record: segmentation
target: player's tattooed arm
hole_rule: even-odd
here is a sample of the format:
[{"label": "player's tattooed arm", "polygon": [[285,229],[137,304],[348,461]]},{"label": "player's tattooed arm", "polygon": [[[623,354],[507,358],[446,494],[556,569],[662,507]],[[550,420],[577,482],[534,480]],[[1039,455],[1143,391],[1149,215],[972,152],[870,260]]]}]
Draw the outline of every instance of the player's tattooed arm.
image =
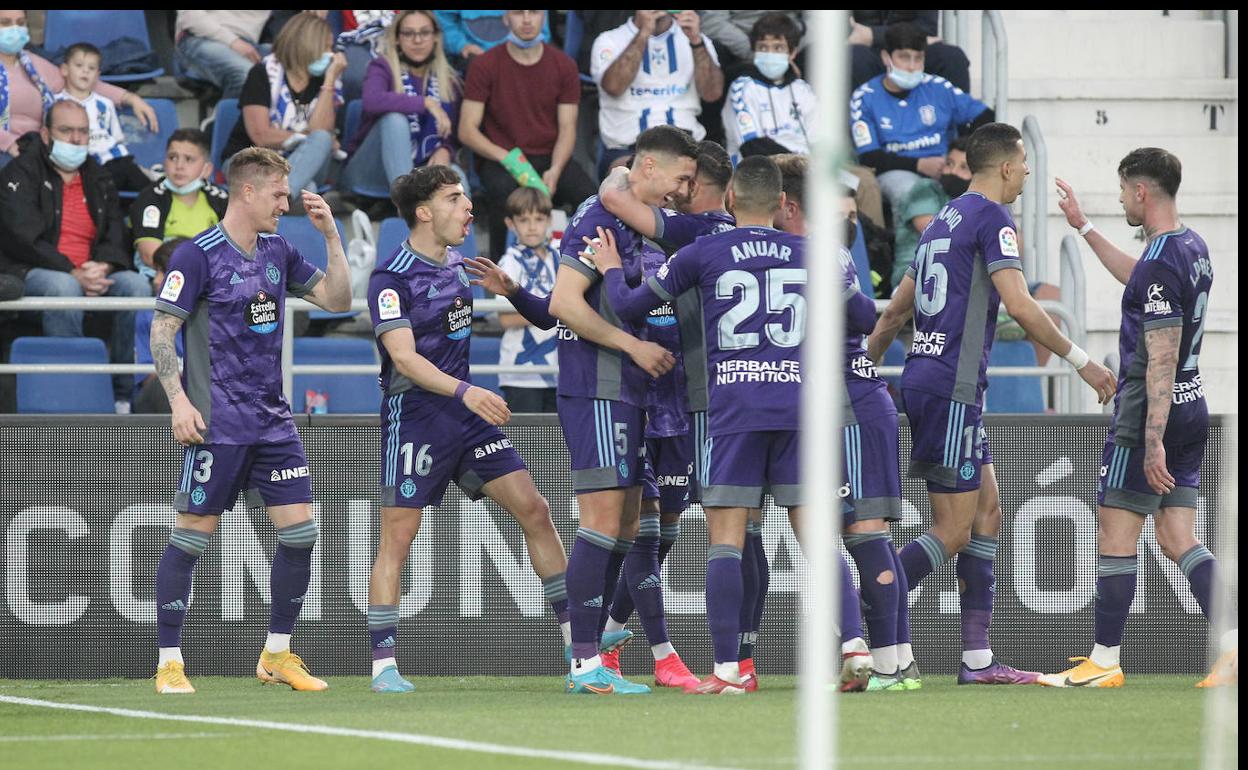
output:
[{"label": "player's tattooed arm", "polygon": [[1172,402],[1174,382],[1177,369],[1183,327],[1176,325],[1144,331],[1144,337],[1148,358],[1146,375],[1147,413],[1145,429],[1145,451],[1144,470],[1147,481],[1157,494],[1164,494],[1174,489],[1175,482],[1166,465],[1166,456],[1163,442]]},{"label": "player's tattooed arm", "polygon": [[655,238],[658,230],[654,208],[640,201],[632,192],[629,183],[629,169],[625,167],[617,167],[604,179],[599,189],[599,199],[605,209],[617,217],[629,227],[649,238]]},{"label": "player's tattooed arm", "polygon": [[915,283],[913,277],[905,276],[894,292],[889,304],[877,322],[867,341],[868,355],[877,364],[881,361],[885,352],[903,326],[913,316],[914,306]]},{"label": "player's tattooed arm", "polygon": [[616,97],[621,96],[636,77],[641,65],[642,59],[658,19],[667,12],[661,10],[637,10],[635,20],[638,25],[638,32],[626,48],[611,64],[602,75],[601,88],[609,94]]},{"label": "player's tattooed arm", "polygon": [[157,311],[154,316],[151,326],[150,339],[150,346],[157,376],[165,390],[170,402],[184,393],[180,382],[179,364],[176,349],[176,334],[183,324],[183,320],[171,314]]}]

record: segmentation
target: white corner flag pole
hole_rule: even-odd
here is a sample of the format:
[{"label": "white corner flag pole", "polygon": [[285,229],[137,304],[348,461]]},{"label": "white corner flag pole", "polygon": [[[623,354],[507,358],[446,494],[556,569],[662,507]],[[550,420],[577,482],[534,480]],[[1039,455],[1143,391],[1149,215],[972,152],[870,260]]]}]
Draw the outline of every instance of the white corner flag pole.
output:
[{"label": "white corner flag pole", "polygon": [[838,288],[840,233],[836,191],[843,162],[847,129],[847,96],[848,64],[846,11],[840,10],[814,10],[808,34],[813,63],[809,78],[816,92],[818,115],[813,132],[805,198],[805,215],[809,228],[806,255],[808,277],[806,292],[808,314],[802,365],[803,399],[802,435],[803,549],[808,566],[799,659],[799,766],[805,770],[820,770],[836,766],[836,702],[828,685],[834,682],[831,661],[839,659],[833,622],[839,601],[837,559],[841,510],[839,502],[842,373],[839,364],[844,346],[843,302]]}]

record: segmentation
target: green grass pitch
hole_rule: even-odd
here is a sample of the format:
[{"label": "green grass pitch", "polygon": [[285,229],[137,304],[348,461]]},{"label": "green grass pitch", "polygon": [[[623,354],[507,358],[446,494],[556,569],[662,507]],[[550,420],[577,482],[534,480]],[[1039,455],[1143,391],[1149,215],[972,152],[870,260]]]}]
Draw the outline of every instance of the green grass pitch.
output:
[{"label": "green grass pitch", "polygon": [[[734,698],[691,697],[667,690],[628,699],[565,695],[557,678],[419,678],[416,694],[375,696],[364,677],[331,677],[326,693],[298,693],[246,679],[193,677],[199,692],[190,696],[156,696],[151,681],[117,680],[74,682],[0,680],[0,766],[15,768],[210,768],[548,768],[617,766],[669,770],[698,767],[778,769],[795,767],[796,691],[793,677],[764,677],[760,693]],[[957,687],[951,677],[928,676],[920,692],[849,694],[838,701],[841,768],[1095,768],[1099,769],[1199,768],[1204,738],[1205,691],[1194,689],[1194,677],[1129,676],[1126,687],[1115,690],[1053,690],[1037,687]],[[6,697],[174,715],[242,720],[238,723],[159,720],[140,713],[131,716],[58,709],[12,702]],[[245,722],[261,721],[368,732],[335,735],[288,732]],[[452,739],[442,746],[379,736],[377,732]],[[528,751],[596,754],[576,760],[551,754],[523,755]],[[509,753],[487,753],[469,748],[489,744]],[[1230,744],[1237,756],[1237,733]]]}]

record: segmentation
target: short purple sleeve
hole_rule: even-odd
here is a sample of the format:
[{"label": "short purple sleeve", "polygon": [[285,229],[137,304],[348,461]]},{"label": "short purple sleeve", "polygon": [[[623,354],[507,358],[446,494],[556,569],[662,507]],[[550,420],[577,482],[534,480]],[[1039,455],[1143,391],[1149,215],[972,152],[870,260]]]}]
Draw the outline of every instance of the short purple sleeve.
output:
[{"label": "short purple sleeve", "polygon": [[665,301],[672,301],[689,289],[699,285],[701,257],[693,244],[677,251],[654,274],[646,279],[647,283],[656,294]]},{"label": "short purple sleeve", "polygon": [[398,328],[412,328],[410,315],[413,310],[406,280],[400,275],[388,272],[375,272],[370,279],[368,293],[369,310],[375,334],[379,339],[385,332]]},{"label": "short purple sleeve", "polygon": [[324,277],[324,273],[304,258],[293,245],[287,242],[287,280],[286,284],[288,292],[294,297],[302,297],[308,294]]},{"label": "short purple sleeve", "polygon": [[705,223],[696,215],[683,214],[670,209],[654,207],[655,221],[655,240],[673,249],[678,249],[690,244],[705,232]]},{"label": "short purple sleeve", "polygon": [[1002,269],[1022,269],[1019,241],[1014,223],[1004,207],[999,205],[984,209],[978,236],[980,249],[986,264],[987,272],[991,274]]},{"label": "short purple sleeve", "polygon": [[165,281],[156,300],[156,309],[170,314],[184,320],[190,316],[201,296],[206,292],[209,275],[206,256],[203,250],[192,241],[186,241],[175,249],[171,256]]},{"label": "short purple sleeve", "polygon": [[1141,262],[1138,268],[1141,287],[1144,293],[1143,302],[1142,327],[1144,331],[1175,326],[1182,326],[1184,321],[1183,290],[1183,280],[1170,265],[1158,258]]}]

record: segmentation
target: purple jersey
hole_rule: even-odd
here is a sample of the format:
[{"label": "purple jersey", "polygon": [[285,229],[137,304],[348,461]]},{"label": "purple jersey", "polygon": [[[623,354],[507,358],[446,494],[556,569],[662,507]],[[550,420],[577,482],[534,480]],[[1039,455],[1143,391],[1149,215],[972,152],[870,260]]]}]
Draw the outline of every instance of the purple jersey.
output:
[{"label": "purple jersey", "polygon": [[873,329],[876,318],[875,301],[862,293],[856,266],[851,253],[842,247],[837,254],[843,277],[842,287],[845,306],[846,342],[843,374],[844,382],[842,401],[843,424],[850,425],[887,418],[896,423],[896,407],[887,391],[887,384],[879,377],[876,366],[867,353],[865,338]]},{"label": "purple jersey", "polygon": [[[620,401],[639,407],[644,406],[648,375],[625,354],[582,339],[560,322],[558,326],[559,395]],[[589,278],[590,284],[584,295],[587,303],[608,322],[639,338],[645,323],[620,321],[602,289],[600,275],[594,267],[583,262],[578,255],[586,247],[582,237],[597,238],[597,227],[613,230],[627,282],[636,287],[642,279],[642,237],[605,209],[595,195],[582,203],[570,222],[561,242],[561,266],[577,271]]]},{"label": "purple jersey", "polygon": [[[673,302],[665,302],[648,314],[643,332],[643,339],[662,345],[672,353],[676,360],[674,368],[660,377],[649,379],[644,405],[647,417],[645,438],[665,438],[683,435],[689,432],[688,411],[682,353],[681,334]],[[654,275],[667,260],[667,255],[653,243],[646,241],[643,248],[642,263],[645,276]]]},{"label": "purple jersey", "polygon": [[705,235],[727,231],[735,228],[735,219],[725,211],[713,211],[694,214],[689,214],[665,208],[652,207],[655,217],[655,240],[669,255]]},{"label": "purple jersey", "polygon": [[282,335],[285,295],[304,296],[323,278],[323,273],[303,258],[285,239],[275,234],[259,233],[254,254],[247,254],[217,225],[178,247],[171,256],[167,275],[155,308],[184,320],[185,363],[182,381],[187,395],[208,426],[202,437],[208,444],[241,445],[276,443],[298,438],[282,388]]},{"label": "purple jersey", "polygon": [[392,395],[418,388],[413,382],[397,371],[380,337],[386,332],[398,328],[410,328],[415,341],[415,350],[441,371],[464,381],[469,381],[469,355],[473,302],[469,279],[462,266],[463,257],[453,249],[448,249],[444,262],[439,263],[408,248],[406,240],[390,257],[379,259],[370,279],[368,295],[371,316],[381,360],[380,385],[385,393]]},{"label": "purple jersey", "polygon": [[708,413],[710,436],[757,431],[798,431],[801,373],[800,350],[806,327],[805,271],[802,238],[766,227],[752,226],[703,237],[677,252],[647,283],[660,298],[670,301],[693,288],[700,293],[710,379]]},{"label": "purple jersey", "polygon": [[1148,357],[1144,336],[1149,330],[1181,326],[1181,343],[1165,440],[1168,445],[1193,443],[1205,440],[1208,427],[1208,412],[1198,365],[1213,276],[1212,266],[1205,241],[1191,229],[1183,229],[1156,237],[1134,268],[1123,293],[1120,338],[1120,366],[1113,433],[1115,442],[1125,446],[1142,446],[1147,409],[1146,376]]},{"label": "purple jersey", "polygon": [[990,276],[1000,269],[1022,269],[1015,226],[1006,207],[972,191],[947,203],[928,225],[920,239],[913,265],[906,271],[915,281],[914,337],[901,380],[901,388],[921,391],[968,404],[982,404],[984,391],[987,386],[986,369],[995,331],[1000,298]]}]

